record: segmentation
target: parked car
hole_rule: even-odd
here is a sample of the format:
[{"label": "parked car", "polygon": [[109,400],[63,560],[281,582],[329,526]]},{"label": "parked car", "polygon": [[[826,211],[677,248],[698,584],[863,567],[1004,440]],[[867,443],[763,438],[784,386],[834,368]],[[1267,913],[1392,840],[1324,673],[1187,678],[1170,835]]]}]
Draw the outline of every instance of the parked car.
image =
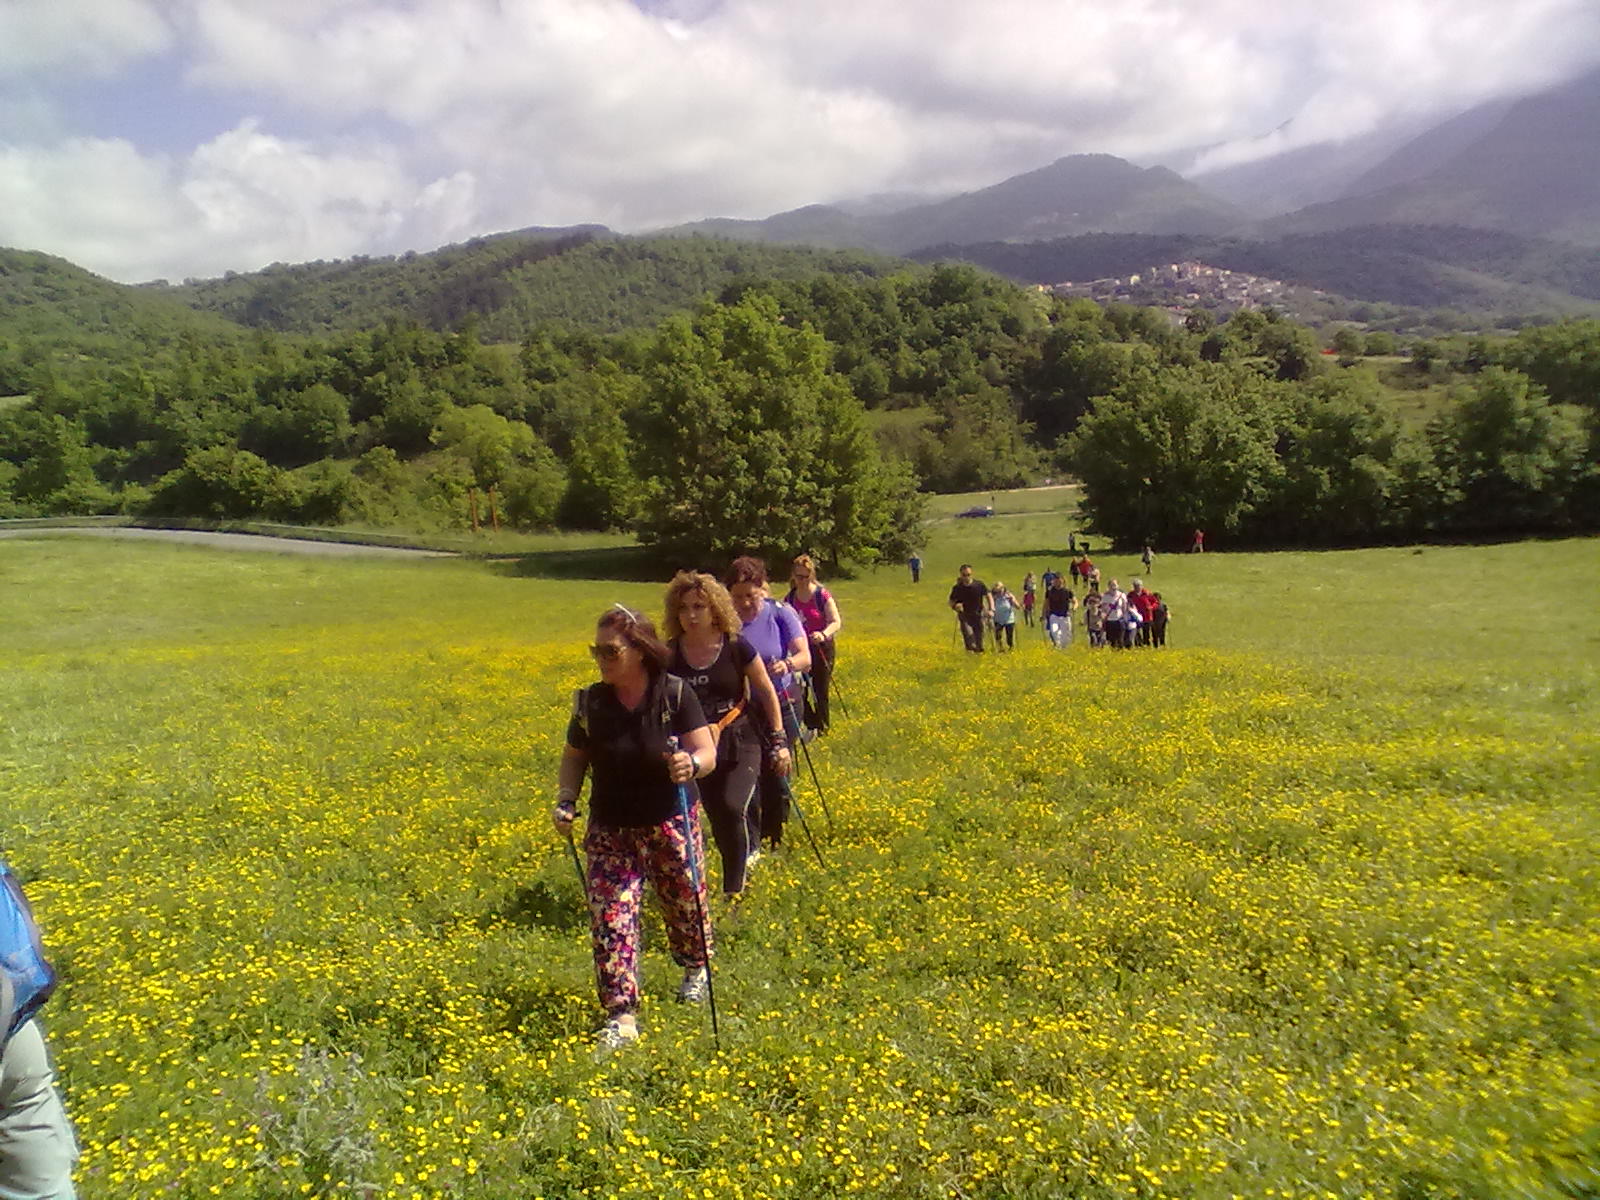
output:
[{"label": "parked car", "polygon": [[980,505],[970,507],[956,514],[960,518],[977,518],[992,517],[996,511],[990,506]]}]

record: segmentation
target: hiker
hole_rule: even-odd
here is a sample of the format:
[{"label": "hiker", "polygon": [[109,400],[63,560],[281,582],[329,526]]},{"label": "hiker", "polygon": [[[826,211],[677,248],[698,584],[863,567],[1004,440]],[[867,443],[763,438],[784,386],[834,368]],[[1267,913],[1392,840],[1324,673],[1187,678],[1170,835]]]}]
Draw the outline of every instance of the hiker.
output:
[{"label": "hiker", "polygon": [[698,785],[721,859],[723,896],[731,900],[743,892],[750,849],[750,811],[764,762],[769,758],[776,773],[787,776],[792,766],[778,698],[760,656],[741,635],[741,625],[727,590],[710,574],[680,571],[666,588],[664,628],[673,657],[668,670],[683,679],[694,692],[710,728],[716,756],[715,769]]},{"label": "hiker", "polygon": [[922,560],[920,555],[913,553],[908,560],[908,565],[913,583],[919,583],[922,566]]},{"label": "hiker", "polygon": [[[587,857],[586,883],[598,994],[606,1019],[599,1035],[602,1045],[615,1047],[638,1037],[640,912],[644,882],[651,883],[663,915],[673,959],[685,970],[677,995],[683,1002],[698,1002],[705,997],[711,942],[709,926],[697,917],[704,909],[703,876],[689,860],[703,861],[695,780],[709,774],[716,766],[716,751],[695,692],[667,670],[672,655],[647,617],[617,604],[600,618],[591,648],[602,680],[577,691],[569,720],[553,817],[558,832],[570,834],[585,776],[592,774],[589,818],[583,846]],[[678,788],[689,784],[690,806],[687,822],[678,815]],[[668,739],[676,737],[679,748],[672,752]]]},{"label": "hiker", "polygon": [[992,615],[992,627],[995,652],[1001,652],[1003,640],[1006,648],[1014,650],[1015,615],[1018,604],[1016,596],[1001,582],[997,582],[990,591],[990,608]]},{"label": "hiker", "polygon": [[1037,585],[1034,573],[1030,571],[1024,577],[1023,584],[1022,609],[1026,626],[1031,628],[1034,624],[1034,612],[1036,604],[1036,591]]},{"label": "hiker", "polygon": [[971,564],[962,564],[958,572],[958,579],[949,593],[949,607],[956,612],[966,651],[981,654],[984,649],[984,622],[992,610],[992,598],[982,581],[975,580]]},{"label": "hiker", "polygon": [[791,587],[784,601],[800,618],[809,642],[811,656],[809,695],[805,698],[803,717],[805,726],[816,735],[826,734],[830,724],[829,696],[836,657],[836,637],[843,624],[835,598],[818,581],[814,562],[808,554],[801,554],[792,561]]},{"label": "hiker", "polygon": [[[766,565],[759,557],[745,556],[733,560],[723,578],[742,626],[742,634],[759,655],[774,685],[787,737],[792,745],[804,736],[795,707],[799,700],[799,674],[811,668],[810,644],[799,617],[787,606],[771,598],[767,590],[768,578]],[[787,783],[770,763],[764,764],[758,786],[757,803],[751,807],[748,866],[760,857],[762,841],[775,848],[780,844],[788,812]]]},{"label": "hiker", "polygon": [[1075,593],[1068,586],[1065,578],[1056,575],[1055,583],[1045,594],[1044,624],[1046,637],[1054,648],[1060,649],[1070,645],[1072,638],[1072,612],[1076,605]]}]

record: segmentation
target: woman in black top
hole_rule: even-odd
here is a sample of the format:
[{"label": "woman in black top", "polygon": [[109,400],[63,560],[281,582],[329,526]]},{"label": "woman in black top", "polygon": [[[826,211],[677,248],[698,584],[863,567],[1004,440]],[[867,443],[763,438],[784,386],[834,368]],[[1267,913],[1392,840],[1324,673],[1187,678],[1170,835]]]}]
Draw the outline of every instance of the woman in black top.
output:
[{"label": "woman in black top", "polygon": [[[704,863],[693,780],[708,774],[716,764],[713,740],[694,692],[666,670],[671,655],[647,618],[617,604],[600,619],[592,652],[603,680],[576,693],[560,770],[554,824],[562,834],[571,830],[584,777],[592,767],[591,809],[584,845],[588,860],[587,887],[599,998],[608,1020],[600,1035],[604,1044],[617,1045],[637,1037],[639,922],[643,885],[648,879],[660,901],[673,957],[685,970],[678,998],[696,1003],[705,997],[711,930],[699,919],[704,910],[703,872],[691,871],[690,855]],[[686,822],[679,811],[678,785],[689,785],[691,800]]]},{"label": "woman in black top", "polygon": [[670,582],[666,594],[664,627],[673,656],[668,670],[684,679],[696,694],[716,745],[716,768],[700,786],[722,862],[723,895],[733,898],[743,891],[751,843],[749,811],[765,753],[777,773],[787,775],[791,764],[783,722],[774,685],[757,652],[739,635],[742,626],[726,589],[709,574],[681,571]]}]

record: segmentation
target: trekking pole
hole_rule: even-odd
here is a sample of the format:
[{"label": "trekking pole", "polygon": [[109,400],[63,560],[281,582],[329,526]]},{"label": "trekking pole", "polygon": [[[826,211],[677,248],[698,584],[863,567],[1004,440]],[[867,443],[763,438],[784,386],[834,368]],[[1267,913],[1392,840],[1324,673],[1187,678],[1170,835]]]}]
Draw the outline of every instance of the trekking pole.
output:
[{"label": "trekking pole", "polygon": [[836,703],[842,715],[848,720],[850,719],[850,711],[837,687],[836,661],[830,663],[830,703]]},{"label": "trekking pole", "polygon": [[[796,737],[808,767],[825,814],[831,828],[833,824],[833,818],[810,754],[808,744],[803,737]],[[793,701],[785,693],[781,693],[788,708],[791,719],[795,722],[796,728],[800,729],[799,719],[794,709]]]},{"label": "trekking pole", "polygon": [[587,903],[588,893],[586,875],[581,864],[572,830],[569,826],[565,833],[566,840],[571,858],[580,884],[580,888],[584,894]]},{"label": "trekking pole", "polygon": [[[709,935],[704,903],[704,892],[701,864],[696,854],[691,826],[689,793],[687,783],[677,783],[676,790],[679,817],[685,842],[685,855],[689,866],[692,885],[694,890],[696,914],[699,924],[702,954],[704,961],[711,1023],[715,1045],[720,1051],[720,1036],[709,941]],[[670,736],[667,740],[669,753],[676,754],[679,749],[679,739]]]},{"label": "trekking pole", "polygon": [[820,866],[826,871],[827,865],[821,854],[820,849],[802,809],[787,778],[783,778],[782,783],[786,797],[793,808],[802,828],[806,835]]}]

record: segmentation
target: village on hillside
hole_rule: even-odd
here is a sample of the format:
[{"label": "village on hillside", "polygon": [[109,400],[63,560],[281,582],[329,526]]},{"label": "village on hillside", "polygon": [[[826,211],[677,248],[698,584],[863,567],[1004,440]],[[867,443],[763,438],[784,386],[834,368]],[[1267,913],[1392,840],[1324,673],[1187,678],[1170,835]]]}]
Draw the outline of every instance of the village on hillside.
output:
[{"label": "village on hillside", "polygon": [[1181,312],[1198,306],[1226,313],[1243,309],[1275,307],[1290,315],[1290,300],[1294,293],[1308,291],[1278,280],[1191,260],[1154,266],[1140,273],[1081,282],[1069,281],[1040,286],[1042,290],[1064,298],[1087,298],[1100,301],[1169,308]]}]

